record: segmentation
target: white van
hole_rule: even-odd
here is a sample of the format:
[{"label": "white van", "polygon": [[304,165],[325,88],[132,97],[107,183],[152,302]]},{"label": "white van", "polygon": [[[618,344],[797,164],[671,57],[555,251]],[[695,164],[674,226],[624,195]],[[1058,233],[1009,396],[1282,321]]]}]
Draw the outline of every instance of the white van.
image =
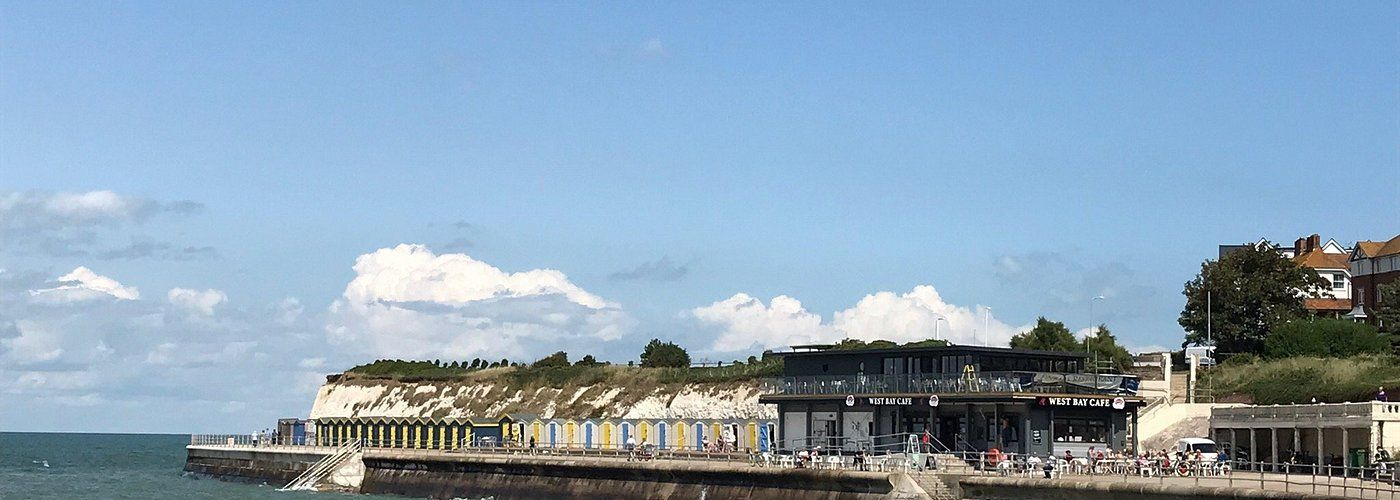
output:
[{"label": "white van", "polygon": [[1176,451],[1185,454],[1189,452],[1200,452],[1203,461],[1214,461],[1218,458],[1217,446],[1215,442],[1209,439],[1203,438],[1184,438],[1177,441]]}]

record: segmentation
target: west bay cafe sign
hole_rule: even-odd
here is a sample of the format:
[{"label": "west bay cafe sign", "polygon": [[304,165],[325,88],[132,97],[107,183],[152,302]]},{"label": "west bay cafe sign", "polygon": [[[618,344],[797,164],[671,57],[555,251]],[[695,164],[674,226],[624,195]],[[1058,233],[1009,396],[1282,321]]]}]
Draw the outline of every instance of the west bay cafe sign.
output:
[{"label": "west bay cafe sign", "polygon": [[[1043,407],[1073,407],[1096,408],[1111,408],[1115,410],[1123,410],[1126,406],[1126,400],[1121,397],[1051,397],[1043,396],[1037,398],[1037,405]],[[852,407],[860,402],[870,406],[903,406],[926,405],[930,407],[939,407],[940,400],[938,395],[932,395],[926,398],[906,397],[864,397],[858,398],[854,395],[847,395],[845,399],[845,406]]]}]

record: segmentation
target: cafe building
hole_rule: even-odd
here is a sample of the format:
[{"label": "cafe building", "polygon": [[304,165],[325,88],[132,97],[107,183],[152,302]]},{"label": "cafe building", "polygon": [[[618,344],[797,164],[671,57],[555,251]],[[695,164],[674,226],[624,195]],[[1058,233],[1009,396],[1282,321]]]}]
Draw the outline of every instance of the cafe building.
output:
[{"label": "cafe building", "polygon": [[921,437],[928,432],[931,445],[941,451],[985,451],[996,448],[1008,453],[1062,456],[1066,450],[1081,457],[1090,447],[1137,450],[1133,431],[1143,399],[1137,396],[1138,378],[1128,375],[1087,373],[1087,354],[975,346],[903,347],[880,349],[835,349],[828,346],[798,346],[787,352],[765,353],[784,358],[784,376],[765,380],[760,402],[778,405],[778,447],[787,450],[813,446],[854,451],[862,447],[899,452],[912,434]]}]

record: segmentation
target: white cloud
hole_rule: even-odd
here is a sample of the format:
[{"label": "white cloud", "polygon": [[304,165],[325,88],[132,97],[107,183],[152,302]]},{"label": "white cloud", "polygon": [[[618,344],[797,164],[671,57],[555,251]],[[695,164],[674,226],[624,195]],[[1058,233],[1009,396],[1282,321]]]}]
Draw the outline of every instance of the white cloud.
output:
[{"label": "white cloud", "polygon": [[742,351],[756,347],[763,348],[813,343],[832,342],[840,339],[840,333],[828,326],[822,324],[822,316],[806,311],[797,299],[782,295],[774,297],[767,306],[760,300],[743,293],[739,293],[727,299],[691,310],[690,314],[701,322],[713,326],[720,326],[723,330],[713,344],[713,350],[724,352]]},{"label": "white cloud", "polygon": [[587,292],[570,282],[562,272],[550,269],[538,269],[511,274],[460,253],[437,255],[423,245],[402,244],[392,248],[384,248],[357,258],[354,268],[356,275],[344,292],[345,299],[351,303],[378,302],[426,302],[457,305],[499,297],[521,297],[552,294],[559,294],[580,305],[597,310],[609,305],[602,298]]},{"label": "white cloud", "polygon": [[705,325],[722,329],[711,348],[716,351],[733,352],[757,348],[778,348],[796,344],[834,342],[846,338],[908,342],[934,338],[936,327],[939,337],[957,344],[1007,345],[1013,335],[1029,327],[1012,327],[989,315],[984,319],[985,308],[958,306],[946,303],[932,286],[922,285],[903,295],[884,291],[863,297],[854,307],[833,313],[831,323],[823,323],[821,315],[807,311],[798,300],[785,296],[777,296],[768,304],[742,293],[725,300],[692,310],[688,313]]},{"label": "white cloud", "polygon": [[340,298],[329,307],[328,337],[333,344],[376,356],[415,358],[466,358],[482,354],[518,356],[530,353],[525,344],[548,346],[581,339],[610,340],[618,338],[634,323],[618,306],[582,289],[557,270],[541,269],[509,273],[460,253],[437,255],[422,245],[405,244],[359,256],[354,266],[355,275]]},{"label": "white cloud", "polygon": [[215,289],[197,290],[181,288],[172,288],[167,295],[168,301],[178,308],[207,316],[212,316],[216,307],[227,300],[227,295],[223,292]]},{"label": "white cloud", "polygon": [[60,285],[52,288],[31,290],[29,292],[34,301],[46,303],[67,303],[101,299],[135,300],[139,298],[139,291],[134,287],[125,286],[113,279],[105,276],[99,275],[87,268],[80,266],[73,271],[59,278]]},{"label": "white cloud", "polygon": [[[1028,328],[1008,325],[991,316],[984,307],[967,307],[948,304],[931,285],[921,285],[902,295],[884,291],[865,296],[852,308],[834,314],[834,325],[849,337],[868,341],[880,339],[901,342],[919,341],[933,338],[936,330],[941,338],[956,344],[971,344],[1008,345],[1012,336]],[[946,320],[940,325],[936,325],[940,316]]]},{"label": "white cloud", "polygon": [[298,367],[305,369],[321,369],[325,364],[325,358],[318,357],[316,358],[304,358],[298,362]]}]

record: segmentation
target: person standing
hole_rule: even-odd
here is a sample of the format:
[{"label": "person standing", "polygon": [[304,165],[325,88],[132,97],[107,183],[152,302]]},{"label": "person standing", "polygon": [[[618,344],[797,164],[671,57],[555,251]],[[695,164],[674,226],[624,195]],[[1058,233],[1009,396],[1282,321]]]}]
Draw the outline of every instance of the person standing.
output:
[{"label": "person standing", "polygon": [[1385,388],[1382,386],[1378,388],[1378,392],[1375,398],[1376,401],[1383,402],[1388,402],[1388,397],[1386,393]]}]

